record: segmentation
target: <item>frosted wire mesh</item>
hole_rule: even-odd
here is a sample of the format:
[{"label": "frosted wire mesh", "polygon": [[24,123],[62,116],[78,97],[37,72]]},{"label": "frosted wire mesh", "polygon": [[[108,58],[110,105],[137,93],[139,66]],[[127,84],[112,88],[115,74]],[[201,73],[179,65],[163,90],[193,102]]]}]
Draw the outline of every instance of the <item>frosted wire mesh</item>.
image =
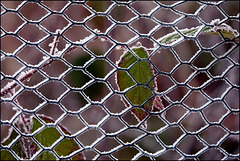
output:
[{"label": "frosted wire mesh", "polygon": [[[7,150],[17,159],[24,159],[19,157],[13,146],[24,137],[31,138],[39,150],[30,154],[29,158],[36,159],[44,151],[49,151],[58,159],[64,158],[70,159],[79,153],[83,153],[86,159],[153,159],[163,160],[168,159],[198,159],[217,160],[239,159],[239,43],[219,36],[209,35],[202,35],[192,38],[186,38],[171,46],[162,46],[156,41],[161,37],[171,32],[202,25],[209,25],[212,20],[218,19],[238,30],[239,26],[239,2],[229,1],[210,2],[202,1],[197,2],[151,1],[142,2],[106,1],[43,1],[39,2],[1,1],[1,89],[14,83],[18,85],[9,91],[9,93],[1,97],[1,142],[7,135],[9,130],[14,130],[19,135],[8,145],[1,145],[1,150]],[[158,90],[153,92],[160,96],[165,110],[150,113],[144,121],[139,123],[120,98],[124,93],[119,92],[115,79],[115,75],[119,68],[116,63],[124,52],[137,44],[138,41],[149,50],[149,61],[154,67]],[[62,136],[74,138],[79,147],[77,151],[65,156],[59,156],[54,149],[62,140],[57,141],[49,148],[44,148],[34,137],[47,127],[56,127]],[[13,123],[20,118],[22,113],[28,118],[35,116],[44,127],[33,134],[23,132]],[[58,29],[61,33],[57,47],[59,55],[52,56],[50,50]],[[30,79],[21,82],[18,78],[30,70],[35,70]],[[39,118],[43,115],[51,117],[55,122],[50,125]],[[67,135],[59,129],[60,125],[66,127],[71,134]],[[51,64],[41,67],[52,59]],[[147,125],[145,129],[143,125]]]}]

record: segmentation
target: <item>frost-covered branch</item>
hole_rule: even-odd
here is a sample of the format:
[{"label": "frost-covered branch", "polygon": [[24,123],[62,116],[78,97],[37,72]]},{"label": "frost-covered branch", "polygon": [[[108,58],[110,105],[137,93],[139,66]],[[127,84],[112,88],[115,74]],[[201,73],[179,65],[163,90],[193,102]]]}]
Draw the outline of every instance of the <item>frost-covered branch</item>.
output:
[{"label": "frost-covered branch", "polygon": [[[50,55],[56,56],[60,55],[59,53],[61,52],[57,51],[57,47],[59,40],[59,35],[61,34],[60,30],[57,31],[58,35],[58,36],[55,37],[52,43],[49,44],[50,48],[51,47],[50,51]],[[11,81],[13,82],[9,82],[7,85],[6,84],[2,90],[1,88],[1,98],[9,93],[13,94],[12,93],[12,90],[18,86],[19,84],[15,81]],[[23,82],[28,79],[32,77],[32,75],[38,71],[38,69],[30,69],[30,70],[22,72],[21,73],[18,77],[17,79],[19,82]],[[47,66],[51,64],[54,60],[55,59],[51,59],[45,63],[41,66],[40,65],[39,69],[42,69]],[[77,47],[71,47],[64,53],[66,54],[70,52],[71,51]],[[68,47],[67,45],[66,47]]]}]

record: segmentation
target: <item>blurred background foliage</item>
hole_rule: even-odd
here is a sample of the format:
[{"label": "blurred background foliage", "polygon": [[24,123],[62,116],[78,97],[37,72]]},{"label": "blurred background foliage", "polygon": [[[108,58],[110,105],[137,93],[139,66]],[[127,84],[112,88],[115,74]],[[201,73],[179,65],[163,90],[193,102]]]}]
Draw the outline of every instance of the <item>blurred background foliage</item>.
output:
[{"label": "blurred background foliage", "polygon": [[[166,145],[173,145],[184,132],[179,126],[173,126],[167,127],[169,123],[178,123],[189,132],[196,132],[208,124],[200,117],[203,113],[210,122],[218,122],[226,112],[226,104],[212,102],[203,110],[191,112],[182,105],[172,105],[170,101],[181,101],[191,109],[196,109],[210,101],[197,91],[191,93],[188,98],[183,99],[190,90],[188,86],[177,86],[168,92],[165,91],[176,84],[169,78],[169,74],[177,83],[183,83],[198,68],[203,68],[216,61],[214,65],[206,71],[200,72],[187,84],[198,88],[213,76],[222,75],[227,68],[233,64],[227,59],[221,59],[236,44],[225,42],[212,50],[198,53],[200,49],[195,40],[187,39],[172,48],[160,48],[150,59],[162,74],[156,77],[159,92],[166,92],[166,97],[162,97],[164,106],[168,109],[165,114],[165,121],[153,115],[146,122],[149,131],[156,131],[164,129],[155,136],[149,135],[136,143],[139,147],[148,152],[153,153],[164,148],[159,143],[159,139]],[[62,79],[72,87],[79,88],[95,78],[104,78],[114,67],[110,65],[109,60],[116,64],[125,49],[113,49],[110,53],[106,52],[115,44],[110,41],[102,41],[98,38],[86,44],[85,48],[80,46],[75,50],[62,57],[76,69],[68,72]],[[26,63],[24,64],[15,59],[3,58],[1,62],[1,70],[4,74],[15,75],[22,66],[27,69],[29,65],[38,65],[46,55],[35,46],[27,45],[20,49],[22,42],[14,36],[6,36],[1,39],[1,50],[10,54],[19,49],[15,55]],[[68,95],[61,102],[66,109],[77,112],[83,108],[88,108],[78,115],[90,120],[88,123],[98,122],[108,114],[104,107],[116,114],[125,108],[118,95],[111,96],[103,105],[99,106],[92,105],[83,97],[81,92],[73,92]],[[106,15],[89,18],[92,12],[82,5],[75,4],[64,11],[65,15],[74,21],[86,21],[85,25],[93,30],[97,29],[102,33],[108,32],[108,28],[113,24]],[[68,25],[68,21],[61,15],[53,14],[53,17],[45,19],[39,24],[26,25],[19,33],[20,36],[29,41],[35,42],[46,35],[38,26],[39,25],[54,33],[56,29],[62,29]],[[29,106],[27,100],[34,99],[36,104],[43,102],[33,91],[21,93],[17,98],[20,105],[29,110],[35,109],[37,113],[49,116],[56,120],[64,113],[62,108],[57,104],[47,104],[38,111],[35,105]],[[88,86],[83,91],[92,101],[100,101],[109,93],[109,89],[104,83],[98,82]],[[38,21],[49,12],[34,3],[30,2],[18,11],[29,20]],[[117,5],[108,13],[115,21],[125,22],[134,19],[136,15],[125,5]],[[8,13],[1,17],[2,26],[6,31],[13,32],[24,23],[17,13]],[[57,81],[37,89],[47,98],[58,98],[65,89],[61,82]],[[214,98],[220,97],[229,86],[225,81],[215,80],[202,90]],[[194,155],[203,146],[198,139],[186,137],[177,147],[188,154]],[[209,23],[215,19],[225,19],[215,5],[209,5],[198,15],[204,22]],[[117,26],[108,33],[113,39],[125,43],[135,34],[124,26]],[[136,19],[129,25],[140,33],[147,33],[158,24],[147,18]],[[70,67],[59,59],[43,70],[49,77],[58,77]],[[137,1],[130,4],[130,7],[140,14],[149,14],[158,4],[152,1]],[[151,16],[162,22],[170,23],[180,16],[170,10],[163,7]],[[70,28],[71,32],[64,32],[63,36],[71,41],[78,41],[91,34],[84,28]],[[114,3],[111,1],[86,1],[86,5],[96,12],[104,12]],[[66,117],[60,122],[71,131],[75,131],[81,129],[85,126],[80,120],[73,117]],[[215,36],[201,35],[196,38],[203,47],[209,48],[221,42],[222,38]],[[112,154],[119,159],[130,159],[138,153],[135,147],[127,146]],[[188,1],[173,8],[186,13],[195,13],[201,5],[197,1],[192,2]],[[239,101],[236,96],[239,91],[232,88],[224,98],[226,103],[233,109],[239,109]],[[229,15],[236,16],[239,12],[239,5],[237,1],[228,1],[219,6]],[[100,126],[104,131],[115,132],[123,126],[120,120],[109,117],[110,121]],[[238,139],[233,136],[220,146],[230,153],[235,154],[239,148]],[[237,132],[239,118],[238,114],[230,116],[223,120],[224,127]],[[138,130],[129,130],[116,136],[124,142],[130,142],[138,136],[144,135]],[[42,4],[54,11],[60,12],[68,1],[41,1]],[[15,112],[12,108],[13,104],[1,104],[1,119],[11,119]],[[187,17],[175,25],[180,29],[201,25],[196,19]],[[169,149],[155,159],[161,160],[170,159],[174,160],[182,157],[175,149]],[[175,30],[170,25],[163,25],[152,34],[152,38],[157,39]],[[234,84],[239,85],[239,67],[234,67],[224,76]],[[209,149],[198,157],[210,159],[222,159],[223,153]],[[114,147],[118,145],[115,139],[110,140],[106,136],[96,148],[103,150],[109,147]],[[36,85],[47,78],[38,72],[28,81],[23,83],[28,86]],[[207,141],[212,136],[222,136],[226,133],[221,127],[217,126],[218,131],[210,133],[204,132],[200,135]],[[142,37],[127,45],[134,46],[138,41],[148,48],[153,48],[153,42],[150,38]],[[52,36],[37,45],[47,53],[50,49],[49,44],[54,40]],[[136,125],[137,121],[129,111],[121,117],[130,125]],[[2,1],[3,6],[15,10],[22,1]],[[235,48],[228,56],[235,62],[239,64],[239,48]],[[229,20],[225,22],[239,32],[239,21]],[[115,81],[115,73],[106,80],[114,89],[118,90]],[[83,151],[89,160],[97,154],[93,151],[87,150]],[[57,49],[62,50],[68,42],[61,38]],[[159,4],[170,5],[176,1],[160,1]],[[3,79],[1,83],[1,88],[5,86],[11,79]],[[6,130],[10,127],[2,126],[1,131],[2,136],[6,135]],[[190,114],[183,120],[179,122],[180,118],[188,112]],[[108,61],[97,57],[107,55]],[[92,137],[101,135],[94,132],[90,132]],[[110,159],[107,154],[98,159]],[[140,159],[151,159],[143,154]],[[192,64],[180,64],[179,60],[183,62],[189,62]],[[192,60],[195,55],[196,59]]]}]

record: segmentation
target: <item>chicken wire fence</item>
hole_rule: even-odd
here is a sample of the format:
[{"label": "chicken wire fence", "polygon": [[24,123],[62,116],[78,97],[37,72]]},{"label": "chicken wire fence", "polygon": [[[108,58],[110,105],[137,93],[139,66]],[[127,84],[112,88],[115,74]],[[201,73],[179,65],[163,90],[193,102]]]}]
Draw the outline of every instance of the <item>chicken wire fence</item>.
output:
[{"label": "chicken wire fence", "polygon": [[[214,22],[225,23],[233,28],[237,33],[239,26],[239,5],[237,1],[221,1],[217,2],[197,1],[180,2],[174,1],[1,1],[1,159],[93,159],[115,160],[120,159],[183,160],[187,159],[204,160],[224,160],[239,159],[239,39],[226,39],[223,34],[215,35],[200,34],[201,30],[194,36],[187,36],[182,33],[183,29],[188,29],[199,26],[213,26]],[[116,75],[119,70],[123,70],[117,64],[124,53],[128,51],[134,54],[133,46],[143,46],[149,54],[147,60],[154,70],[154,79],[157,85],[155,90],[151,89],[154,96],[158,96],[162,101],[163,109],[147,111],[147,116],[140,121],[131,110],[134,106],[143,110],[143,106],[135,105],[130,102],[126,103],[126,94],[128,90],[120,91]],[[158,43],[160,38],[175,31],[182,37],[173,43],[165,44]],[[134,77],[129,71],[128,76]]]}]

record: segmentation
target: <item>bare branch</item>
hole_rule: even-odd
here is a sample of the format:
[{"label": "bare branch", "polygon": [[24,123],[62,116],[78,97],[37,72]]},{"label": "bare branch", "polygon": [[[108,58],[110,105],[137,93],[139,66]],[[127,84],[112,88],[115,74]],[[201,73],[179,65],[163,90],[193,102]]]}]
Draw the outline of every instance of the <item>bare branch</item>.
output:
[{"label": "bare branch", "polygon": [[[8,94],[9,92],[10,94],[12,90],[18,86],[20,85],[15,81],[11,81],[13,82],[9,82],[6,86],[5,85],[3,89],[1,89],[1,97],[2,97]],[[28,79],[32,77],[32,75],[38,71],[38,69],[31,69],[25,72],[23,72],[18,76],[17,80],[21,82],[23,82]],[[53,41],[50,45],[51,46],[50,53],[51,55],[55,55],[56,50],[59,40],[59,35],[61,35],[60,30],[58,32],[57,30],[58,36],[55,37]],[[41,66],[40,65],[39,69],[42,69],[47,66],[51,64],[54,60],[55,59],[50,59],[49,61],[45,63]],[[66,54],[73,50],[77,48],[76,46],[70,48],[63,54]]]}]

